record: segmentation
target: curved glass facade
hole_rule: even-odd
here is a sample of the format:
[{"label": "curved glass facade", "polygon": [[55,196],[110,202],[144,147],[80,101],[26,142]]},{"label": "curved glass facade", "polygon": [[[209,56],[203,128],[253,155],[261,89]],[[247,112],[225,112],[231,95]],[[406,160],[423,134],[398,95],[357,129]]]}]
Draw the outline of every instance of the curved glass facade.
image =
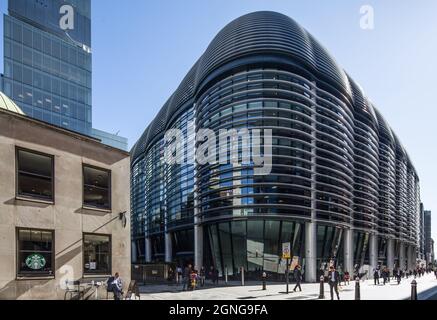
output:
[{"label": "curved glass facade", "polygon": [[[196,267],[216,267],[221,275],[238,276],[243,266],[247,276],[258,277],[263,270],[279,278],[285,273],[285,263],[282,259],[282,245],[290,242],[293,256],[304,266],[306,279],[313,282],[328,263],[334,263],[351,273],[355,264],[364,269],[380,263],[393,268],[395,263],[412,265],[415,258],[410,254],[417,245],[416,234],[420,202],[419,179],[404,149],[384,119],[353,80],[345,73],[311,35],[289,18],[274,12],[258,12],[241,17],[224,28],[192,69],[132,150],[132,191],[133,239],[136,249],[135,262],[195,263]],[[185,158],[191,158],[195,152],[195,133],[208,128],[218,135],[220,130],[243,129],[272,130],[272,169],[270,175],[255,175],[256,164],[169,164],[164,161],[166,146],[173,141],[166,141],[165,134],[172,129],[180,129],[184,136],[184,144],[177,146]]]}]

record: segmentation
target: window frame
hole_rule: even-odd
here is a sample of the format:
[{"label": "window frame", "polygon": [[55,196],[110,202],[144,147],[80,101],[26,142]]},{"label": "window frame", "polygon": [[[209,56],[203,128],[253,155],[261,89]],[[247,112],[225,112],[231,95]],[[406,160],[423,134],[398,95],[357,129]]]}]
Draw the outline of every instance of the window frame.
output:
[{"label": "window frame", "polygon": [[[56,279],[56,245],[55,241],[56,241],[56,230],[34,228],[22,227],[16,227],[15,233],[16,233],[15,237],[16,249],[15,247],[16,255],[16,280],[29,279],[47,279],[45,278]],[[19,256],[20,252],[19,237],[19,233],[21,230],[25,230],[43,232],[50,232],[52,235],[51,261],[52,274],[48,274],[42,273],[38,274],[32,273],[20,273],[20,261]]]},{"label": "window frame", "polygon": [[[83,232],[82,237],[82,273],[84,277],[91,277],[108,276],[112,275],[112,264],[113,266],[112,260],[113,256],[112,243],[112,234],[104,234],[87,232]],[[88,236],[101,236],[108,237],[109,241],[109,268],[108,272],[110,273],[92,272],[86,271],[85,266],[85,237]]]},{"label": "window frame", "polygon": [[[15,148],[15,198],[18,200],[36,202],[41,203],[45,203],[54,205],[55,203],[55,156],[49,154],[17,146]],[[26,195],[20,195],[19,192],[19,152],[21,151],[26,152],[50,158],[51,160],[51,174],[52,172],[51,181],[51,189],[52,195],[51,199],[44,198],[36,196]]]},{"label": "window frame", "polygon": [[[88,210],[99,211],[108,212],[112,212],[112,171],[109,169],[107,169],[92,165],[84,163],[82,163],[82,208]],[[85,203],[85,168],[89,168],[103,171],[108,173],[108,200],[109,204],[108,208],[96,207],[97,206],[87,205]]]}]

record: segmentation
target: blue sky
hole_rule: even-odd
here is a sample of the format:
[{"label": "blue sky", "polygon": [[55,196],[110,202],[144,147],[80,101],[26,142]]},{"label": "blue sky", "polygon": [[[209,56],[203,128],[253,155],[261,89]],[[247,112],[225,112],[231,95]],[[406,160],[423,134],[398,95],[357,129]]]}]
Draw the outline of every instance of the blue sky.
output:
[{"label": "blue sky", "polygon": [[[92,0],[93,20],[93,109],[94,127],[128,137],[132,146],[213,38],[227,23],[246,13],[261,10],[278,11],[291,17],[312,33],[363,88],[397,133],[410,155],[421,178],[422,198],[426,207],[437,212],[437,173],[434,159],[437,159],[437,146],[435,130],[437,114],[436,102],[434,98],[437,70],[437,1],[433,0],[329,0],[188,0],[180,1],[158,0]],[[360,7],[364,5],[373,5],[375,12],[375,29],[370,32],[360,29]],[[437,214],[434,214],[433,229],[434,237],[437,241]],[[6,12],[7,0],[1,0],[0,6],[1,12]],[[0,51],[4,52],[2,41]],[[4,34],[1,25],[0,34]]]}]

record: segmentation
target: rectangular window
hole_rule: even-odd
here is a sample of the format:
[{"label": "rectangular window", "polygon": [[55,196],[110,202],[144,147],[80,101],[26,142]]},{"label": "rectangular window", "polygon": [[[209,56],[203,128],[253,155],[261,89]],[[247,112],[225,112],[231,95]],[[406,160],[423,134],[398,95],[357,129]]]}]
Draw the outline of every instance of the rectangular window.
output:
[{"label": "rectangular window", "polygon": [[105,210],[111,210],[111,173],[109,170],[101,169],[86,165],[84,165],[83,168],[83,203],[84,207],[95,208]]},{"label": "rectangular window", "polygon": [[43,154],[31,151],[21,149],[17,149],[16,153],[17,171],[16,178],[17,176],[17,197],[54,202],[54,160],[53,156]]},{"label": "rectangular window", "polygon": [[17,277],[35,277],[54,276],[54,247],[54,231],[48,231],[29,229],[17,229]]},{"label": "rectangular window", "polygon": [[111,237],[108,235],[88,234],[84,234],[83,239],[84,265],[84,275],[108,275],[112,274],[111,269]]}]

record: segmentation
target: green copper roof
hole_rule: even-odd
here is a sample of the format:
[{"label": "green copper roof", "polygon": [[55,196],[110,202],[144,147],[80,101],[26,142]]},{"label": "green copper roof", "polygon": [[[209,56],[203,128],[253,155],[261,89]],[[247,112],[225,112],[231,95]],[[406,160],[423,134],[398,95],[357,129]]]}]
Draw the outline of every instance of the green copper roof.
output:
[{"label": "green copper roof", "polygon": [[25,115],[23,111],[9,98],[6,95],[0,91],[0,109],[4,109],[8,111],[14,112],[23,115]]}]

